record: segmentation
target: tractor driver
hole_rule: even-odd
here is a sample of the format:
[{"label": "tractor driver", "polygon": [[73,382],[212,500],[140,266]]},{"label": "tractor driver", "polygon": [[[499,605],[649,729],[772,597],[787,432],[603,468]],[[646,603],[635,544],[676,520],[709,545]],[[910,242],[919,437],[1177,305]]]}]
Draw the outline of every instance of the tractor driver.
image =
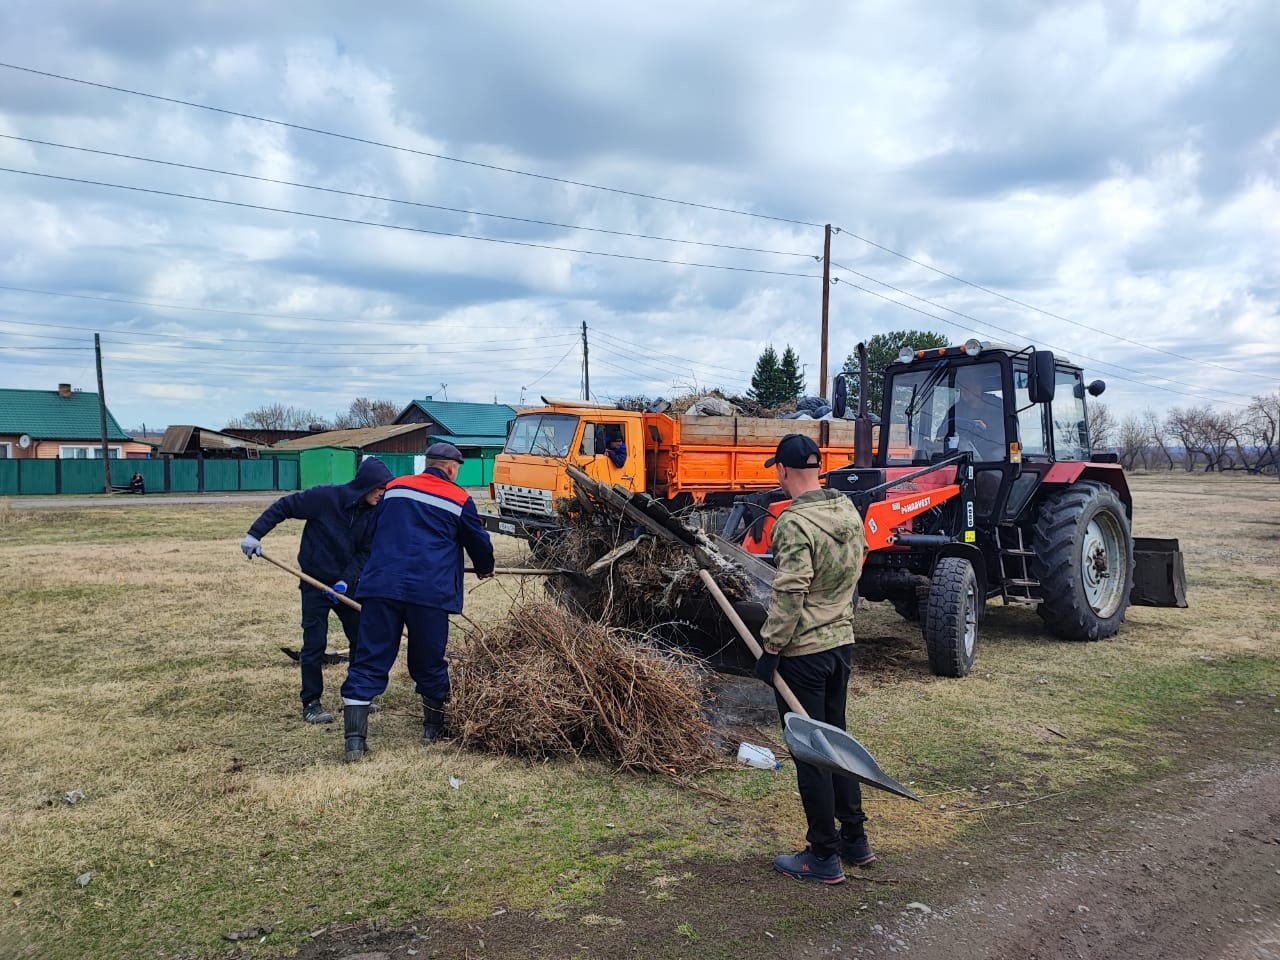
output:
[{"label": "tractor driver", "polygon": [[948,450],[971,450],[979,461],[998,461],[1004,459],[1006,452],[1003,403],[990,392],[1000,389],[1000,368],[994,364],[987,363],[958,370],[954,379],[959,395],[947,414],[937,438],[943,440]]}]

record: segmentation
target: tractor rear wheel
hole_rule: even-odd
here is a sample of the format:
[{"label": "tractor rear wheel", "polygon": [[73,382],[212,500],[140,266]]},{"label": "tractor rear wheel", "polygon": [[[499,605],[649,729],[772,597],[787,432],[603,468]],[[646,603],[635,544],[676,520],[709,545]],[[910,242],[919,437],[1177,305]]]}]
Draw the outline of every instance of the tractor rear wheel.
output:
[{"label": "tractor rear wheel", "polygon": [[1135,557],[1130,524],[1124,504],[1109,485],[1083,480],[1043,502],[1034,528],[1032,568],[1040,582],[1043,599],[1037,611],[1052,633],[1065,640],[1086,641],[1103,639],[1117,632],[1124,618],[1132,589]]},{"label": "tractor rear wheel", "polygon": [[949,556],[941,558],[935,567],[922,627],[931,670],[936,676],[963,677],[970,673],[975,662],[979,603],[976,575],[970,563],[962,557]]}]

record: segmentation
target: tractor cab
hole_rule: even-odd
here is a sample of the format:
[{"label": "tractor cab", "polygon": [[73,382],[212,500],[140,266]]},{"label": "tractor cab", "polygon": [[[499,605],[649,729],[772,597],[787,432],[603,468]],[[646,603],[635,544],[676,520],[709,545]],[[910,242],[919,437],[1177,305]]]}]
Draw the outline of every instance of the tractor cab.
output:
[{"label": "tractor cab", "polygon": [[[1048,353],[1029,347],[1022,349],[971,340],[962,346],[914,351],[906,347],[885,374],[881,431],[886,440],[877,451],[876,466],[883,468],[916,468],[953,457],[957,452],[969,453],[973,466],[978,520],[993,523],[1014,519],[1029,502],[1050,463],[1088,463],[1091,451],[1085,404],[1086,394],[1099,395],[1106,386],[1099,380],[1085,386],[1081,369]],[[1110,482],[1124,483],[1116,469]]]}]

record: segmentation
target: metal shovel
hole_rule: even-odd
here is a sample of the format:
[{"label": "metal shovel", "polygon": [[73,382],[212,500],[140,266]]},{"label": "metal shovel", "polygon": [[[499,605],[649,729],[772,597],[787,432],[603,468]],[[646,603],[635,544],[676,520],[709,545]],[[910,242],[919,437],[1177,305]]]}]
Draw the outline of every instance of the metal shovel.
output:
[{"label": "metal shovel", "polygon": [[[775,672],[773,680],[776,689],[791,710],[784,718],[784,739],[794,759],[851,777],[870,786],[919,802],[920,797],[883,772],[871,754],[845,730],[811,719],[782,677]],[[763,652],[755,638],[708,571],[700,568],[699,576],[711,595],[754,656],[759,659]]]}]

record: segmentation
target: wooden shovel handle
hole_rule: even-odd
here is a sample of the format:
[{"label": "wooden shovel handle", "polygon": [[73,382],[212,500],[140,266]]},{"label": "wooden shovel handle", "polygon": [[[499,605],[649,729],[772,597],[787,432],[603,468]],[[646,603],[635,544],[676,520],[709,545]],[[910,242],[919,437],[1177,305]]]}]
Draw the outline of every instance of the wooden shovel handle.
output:
[{"label": "wooden shovel handle", "polygon": [[[763,655],[763,651],[749,629],[737,613],[712,576],[706,569],[699,569],[698,573],[700,578],[717,604],[731,622],[742,639],[754,656],[758,659]],[[792,711],[806,718],[809,716],[781,676],[775,670],[773,678],[774,686]]]},{"label": "wooden shovel handle", "polygon": [[361,605],[353,599],[339,593],[334,593],[332,587],[274,558],[263,551],[258,554],[270,563],[293,575],[302,581],[318,589],[332,594],[337,597],[338,601],[358,611],[362,610]]}]

